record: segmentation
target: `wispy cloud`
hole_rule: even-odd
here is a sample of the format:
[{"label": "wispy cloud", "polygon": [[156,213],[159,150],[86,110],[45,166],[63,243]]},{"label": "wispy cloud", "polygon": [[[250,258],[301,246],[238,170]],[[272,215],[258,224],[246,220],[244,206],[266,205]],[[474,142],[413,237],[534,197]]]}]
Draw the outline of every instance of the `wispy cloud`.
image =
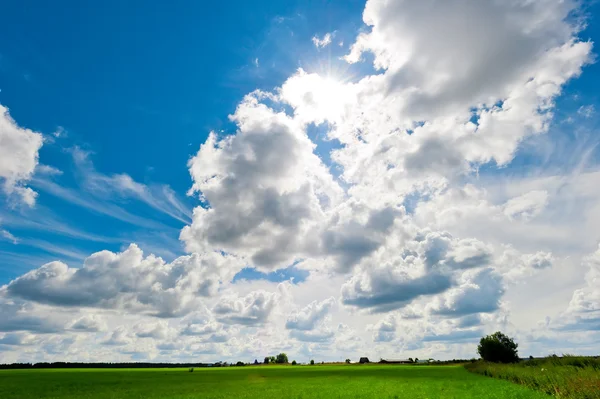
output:
[{"label": "wispy cloud", "polygon": [[592,104],[584,106],[580,106],[577,112],[580,115],[586,118],[591,118],[595,113],[595,108],[593,104]]},{"label": "wispy cloud", "polygon": [[157,229],[165,228],[167,227],[155,221],[142,217],[133,214],[116,205],[94,199],[82,194],[81,190],[72,189],[63,187],[54,182],[49,180],[37,178],[31,181],[33,186],[48,193],[73,204],[89,210],[95,213],[105,215],[124,222],[141,227]]},{"label": "wispy cloud", "polygon": [[76,147],[71,150],[78,173],[82,179],[81,183],[84,189],[97,197],[110,200],[111,195],[117,195],[118,197],[133,198],[144,203],[158,211],[186,224],[191,222],[191,210],[182,203],[177,197],[176,193],[166,185],[147,185],[136,181],[130,176],[126,174],[118,174],[108,175],[98,172],[90,159],[90,154]]},{"label": "wispy cloud", "polygon": [[312,39],[312,41],[314,45],[318,48],[323,48],[331,44],[334,33],[327,33],[321,38],[319,38],[316,34]]},{"label": "wispy cloud", "polygon": [[82,240],[97,242],[120,242],[117,238],[93,234],[75,227],[69,226],[58,219],[55,216],[51,211],[42,206],[38,206],[35,211],[35,214],[16,215],[12,213],[0,213],[0,217],[4,225],[20,229],[43,231],[56,233],[64,236]]},{"label": "wispy cloud", "polygon": [[0,229],[0,238],[2,238],[11,242],[16,245],[19,241],[13,234],[8,231],[4,229]]}]

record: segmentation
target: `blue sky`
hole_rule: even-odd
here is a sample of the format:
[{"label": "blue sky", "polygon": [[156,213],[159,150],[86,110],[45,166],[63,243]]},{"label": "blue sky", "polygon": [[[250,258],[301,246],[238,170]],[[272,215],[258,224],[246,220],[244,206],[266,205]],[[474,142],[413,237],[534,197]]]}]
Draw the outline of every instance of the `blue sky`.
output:
[{"label": "blue sky", "polygon": [[[600,28],[600,4],[594,1],[483,1],[467,7],[463,1],[353,1],[100,2],[63,1],[51,4],[5,0],[0,11],[0,107],[0,190],[0,314],[0,337],[23,345],[0,346],[0,354],[15,361],[55,359],[52,354],[35,348],[58,346],[68,359],[81,359],[86,350],[95,359],[186,360],[193,352],[217,361],[241,354],[254,358],[285,350],[300,358],[346,359],[348,353],[372,356],[471,358],[477,335],[502,329],[517,337],[524,351],[537,355],[555,351],[591,353],[600,341],[600,292],[593,284],[600,270],[600,151],[599,147],[600,65],[596,62]],[[168,342],[177,342],[177,349],[162,350]]]},{"label": "blue sky", "polygon": [[[311,41],[311,37],[336,30],[336,41],[349,43],[362,25],[361,17],[362,1],[320,2],[267,1],[255,3],[236,1],[208,5],[190,1],[176,4],[139,2],[82,3],[77,1],[43,5],[8,0],[3,6],[0,36],[12,39],[2,41],[0,52],[0,102],[10,109],[11,115],[20,125],[50,135],[59,128],[65,135],[41,148],[41,161],[64,172],[57,180],[60,184],[77,190],[77,172],[70,151],[74,146],[88,152],[96,170],[107,175],[126,173],[138,182],[169,185],[189,210],[197,203],[185,196],[190,184],[186,163],[212,130],[234,133],[236,128],[228,120],[240,98],[256,89],[270,90],[280,84],[300,66],[309,71],[325,72],[330,68],[347,68],[339,58],[345,49],[336,45],[318,52]],[[38,209],[16,211],[11,218],[46,218],[49,211],[66,225],[109,239],[95,242],[20,227],[11,229],[32,241],[32,245],[15,246],[8,242],[0,241],[0,282],[4,283],[43,260],[56,258],[71,261],[101,249],[117,250],[142,236],[151,247],[165,246],[162,255],[169,259],[182,253],[177,237],[182,222],[157,214],[135,200],[118,205],[133,213],[159,219],[168,227],[149,230],[113,219],[49,195],[38,200]],[[48,244],[68,250],[69,254],[51,252]]]}]

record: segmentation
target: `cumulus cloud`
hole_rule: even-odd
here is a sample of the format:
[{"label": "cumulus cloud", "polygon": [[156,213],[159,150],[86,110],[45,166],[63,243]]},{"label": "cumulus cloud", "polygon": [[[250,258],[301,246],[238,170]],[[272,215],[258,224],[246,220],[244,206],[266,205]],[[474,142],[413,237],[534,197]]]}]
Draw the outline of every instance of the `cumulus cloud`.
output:
[{"label": "cumulus cloud", "polygon": [[330,314],[336,303],[335,298],[331,297],[321,301],[314,301],[303,308],[294,310],[287,319],[285,326],[286,329],[290,330],[289,336],[299,341],[304,342],[324,343],[334,339],[335,333],[329,326]]},{"label": "cumulus cloud", "polygon": [[0,313],[2,316],[0,319],[0,332],[11,332],[28,331],[38,333],[54,333],[64,330],[64,325],[60,320],[52,318],[42,312],[37,311],[33,305],[23,301],[6,299],[0,297]]},{"label": "cumulus cloud", "polygon": [[121,346],[129,344],[133,342],[133,338],[131,333],[123,326],[118,326],[108,337],[108,338],[101,342],[103,345],[116,346]]},{"label": "cumulus cloud", "polygon": [[37,193],[25,185],[32,176],[37,165],[38,165],[39,151],[43,144],[43,137],[41,134],[25,128],[20,127],[10,116],[7,108],[0,104],[0,179],[4,193],[8,196],[15,196],[26,205],[31,206],[35,205]]},{"label": "cumulus cloud", "polygon": [[394,315],[388,315],[372,327],[373,331],[373,342],[389,342],[393,341],[396,337],[397,322]]},{"label": "cumulus cloud", "polygon": [[482,243],[474,239],[458,240],[446,233],[431,232],[424,235],[418,235],[414,241],[408,243],[403,252],[391,257],[387,254],[383,254],[383,259],[373,259],[374,264],[369,263],[347,281],[342,288],[342,299],[345,304],[378,312],[401,308],[420,297],[442,293],[455,285],[456,274],[468,269],[484,267],[491,262],[491,251]]},{"label": "cumulus cloud", "polygon": [[92,307],[123,309],[134,312],[145,312],[162,317],[169,317],[186,314],[198,306],[199,298],[214,296],[222,280],[228,281],[244,266],[236,258],[214,252],[179,257],[169,264],[152,255],[144,257],[143,252],[133,243],[125,251],[118,253],[103,251],[96,253],[85,259],[82,267],[78,269],[72,268],[61,262],[53,262],[46,264],[15,279],[0,289],[4,294],[42,303],[63,306]]},{"label": "cumulus cloud", "polygon": [[105,320],[98,315],[90,314],[81,317],[75,320],[70,324],[69,329],[76,331],[83,332],[95,332],[106,331],[107,327]]},{"label": "cumulus cloud", "polygon": [[459,287],[454,288],[445,294],[441,302],[433,305],[433,313],[441,315],[452,316],[462,316],[477,313],[488,313],[496,311],[500,305],[499,301],[504,293],[504,288],[501,276],[490,268],[486,268],[471,276],[466,277]]},{"label": "cumulus cloud", "polygon": [[208,248],[218,248],[248,257],[256,266],[268,268],[284,267],[292,263],[295,256],[304,252],[307,246],[307,236],[317,220],[323,217],[323,212],[338,200],[341,190],[319,158],[313,152],[314,146],[301,127],[290,117],[259,102],[259,94],[254,94],[246,97],[231,118],[238,126],[237,134],[219,139],[213,132],[188,164],[194,183],[190,193],[198,192],[208,205],[194,208],[193,223],[182,230],[181,237],[188,251],[204,251]]},{"label": "cumulus cloud", "polygon": [[583,265],[587,270],[585,277],[585,286],[574,291],[571,299],[566,310],[553,323],[553,327],[560,330],[571,331],[576,331],[580,330],[587,331],[600,331],[600,245],[595,252],[584,257],[583,261]]},{"label": "cumulus cloud", "polygon": [[213,309],[219,321],[229,324],[237,324],[249,326],[255,326],[264,324],[269,318],[271,314],[277,305],[278,297],[278,293],[261,290],[259,291],[254,291],[243,297],[232,296],[222,297]]}]

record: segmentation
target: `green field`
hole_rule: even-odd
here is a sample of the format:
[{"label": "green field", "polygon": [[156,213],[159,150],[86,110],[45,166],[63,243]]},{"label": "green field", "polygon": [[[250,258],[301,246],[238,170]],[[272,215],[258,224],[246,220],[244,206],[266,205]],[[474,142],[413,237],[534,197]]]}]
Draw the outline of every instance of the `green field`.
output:
[{"label": "green field", "polygon": [[0,399],[58,398],[65,399],[106,398],[167,399],[218,398],[305,399],[360,398],[517,398],[548,398],[548,396],[519,385],[470,373],[461,366],[429,366],[425,367],[403,366],[360,365],[326,366],[270,366],[205,369],[196,369],[192,374],[186,369],[140,369],[10,370],[0,371]]}]

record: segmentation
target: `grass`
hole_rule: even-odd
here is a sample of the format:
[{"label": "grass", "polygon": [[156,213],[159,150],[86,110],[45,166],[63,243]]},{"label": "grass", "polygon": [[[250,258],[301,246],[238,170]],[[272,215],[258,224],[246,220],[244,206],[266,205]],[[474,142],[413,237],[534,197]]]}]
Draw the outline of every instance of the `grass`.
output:
[{"label": "grass", "polygon": [[515,364],[500,364],[481,362],[476,362],[465,366],[469,371],[486,376],[514,382],[559,398],[572,399],[600,399],[600,358],[566,356],[561,358],[557,357],[550,357],[543,359],[536,359]]},{"label": "grass", "polygon": [[90,399],[95,398],[128,399],[185,399],[200,398],[207,399],[228,398],[326,399],[345,398],[383,399],[392,398],[508,398],[541,399],[547,396],[518,385],[473,374],[459,366],[433,366],[427,367],[364,365],[343,365],[337,366],[271,366],[207,369],[195,369],[192,374],[186,369],[89,369],[7,370],[0,371],[0,399],[50,399]]}]

